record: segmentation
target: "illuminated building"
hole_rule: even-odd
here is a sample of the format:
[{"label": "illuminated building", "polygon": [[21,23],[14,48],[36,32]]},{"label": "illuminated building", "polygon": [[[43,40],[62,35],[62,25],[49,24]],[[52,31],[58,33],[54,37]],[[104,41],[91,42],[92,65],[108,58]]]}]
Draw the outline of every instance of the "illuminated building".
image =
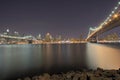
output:
[{"label": "illuminated building", "polygon": [[53,40],[53,39],[50,33],[47,33],[45,36],[45,41],[49,42]]},{"label": "illuminated building", "polygon": [[39,40],[43,39],[41,38],[41,34],[39,34],[36,38]]}]

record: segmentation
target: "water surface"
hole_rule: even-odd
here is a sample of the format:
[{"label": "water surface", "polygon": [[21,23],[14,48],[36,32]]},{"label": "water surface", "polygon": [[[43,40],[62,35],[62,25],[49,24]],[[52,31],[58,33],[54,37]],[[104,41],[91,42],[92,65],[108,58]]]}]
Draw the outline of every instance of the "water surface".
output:
[{"label": "water surface", "polygon": [[120,68],[120,44],[100,44],[88,43],[86,44],[46,44],[34,45],[30,44],[26,45],[0,45],[0,79],[4,79],[3,80],[12,78],[16,78],[20,77],[38,75],[46,72],[51,73],[57,73],[64,72],[72,70],[79,70],[84,68],[89,69],[95,69],[98,67],[100,67],[106,69],[116,69]]}]

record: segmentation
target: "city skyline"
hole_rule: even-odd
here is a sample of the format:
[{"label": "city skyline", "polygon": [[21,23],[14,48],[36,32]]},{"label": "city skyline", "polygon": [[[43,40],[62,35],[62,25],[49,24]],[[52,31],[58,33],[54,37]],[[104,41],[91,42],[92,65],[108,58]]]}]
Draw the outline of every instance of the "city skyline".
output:
[{"label": "city skyline", "polygon": [[8,28],[11,30],[17,31],[21,33],[37,35],[39,34],[43,35],[49,32],[50,33],[54,36],[58,35],[62,35],[64,37],[73,37],[78,38],[81,34],[85,36],[86,37],[88,33],[89,29],[89,27],[93,27],[97,26],[102,22],[105,20],[105,19],[111,12],[113,8],[118,2],[118,0],[117,1],[111,0],[112,1],[104,0],[97,1],[95,0],[87,0],[71,1],[73,0],[65,1],[61,0],[59,1],[52,0],[52,1],[47,0],[45,1],[37,1],[39,0],[31,1],[33,0],[25,1],[12,1],[6,0],[8,1],[0,1],[0,12],[1,10],[0,17],[1,17],[0,21],[1,33],[3,29],[4,31]]}]

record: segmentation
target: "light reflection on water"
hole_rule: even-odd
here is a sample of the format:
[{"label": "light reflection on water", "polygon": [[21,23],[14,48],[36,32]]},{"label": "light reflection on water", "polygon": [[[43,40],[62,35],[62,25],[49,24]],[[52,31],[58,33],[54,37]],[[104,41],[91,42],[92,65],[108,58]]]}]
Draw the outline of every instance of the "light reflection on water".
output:
[{"label": "light reflection on water", "polygon": [[120,68],[120,47],[119,49],[117,48],[111,47],[113,46],[109,46],[98,44],[94,44],[88,43],[87,46],[87,55],[88,59],[87,57],[88,61],[89,67],[92,68],[100,67],[106,69],[116,69]]},{"label": "light reflection on water", "polygon": [[37,74],[40,73],[38,74],[45,72],[53,72],[51,73],[62,72],[72,70],[77,70],[85,68],[94,69],[95,69],[98,67],[100,67],[106,69],[116,69],[120,68],[120,46],[116,45],[114,45],[115,47],[112,46],[112,43],[111,45],[103,44],[98,44],[88,43],[86,44],[56,44],[50,45],[52,44],[30,45],[0,45],[0,78],[2,79],[6,79],[9,77],[18,77]]}]

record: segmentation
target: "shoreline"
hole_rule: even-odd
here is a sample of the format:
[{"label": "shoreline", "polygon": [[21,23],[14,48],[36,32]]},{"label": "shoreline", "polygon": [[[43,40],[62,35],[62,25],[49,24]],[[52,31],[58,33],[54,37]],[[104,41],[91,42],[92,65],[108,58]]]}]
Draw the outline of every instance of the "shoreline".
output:
[{"label": "shoreline", "polygon": [[45,73],[42,75],[36,75],[32,77],[29,77],[19,78],[16,80],[120,80],[120,69],[116,70],[112,69],[114,70],[110,69],[112,70],[103,70],[102,68],[98,68],[95,70],[89,70],[75,71],[70,71],[66,73],[57,74],[53,74],[51,75],[47,73]]}]

